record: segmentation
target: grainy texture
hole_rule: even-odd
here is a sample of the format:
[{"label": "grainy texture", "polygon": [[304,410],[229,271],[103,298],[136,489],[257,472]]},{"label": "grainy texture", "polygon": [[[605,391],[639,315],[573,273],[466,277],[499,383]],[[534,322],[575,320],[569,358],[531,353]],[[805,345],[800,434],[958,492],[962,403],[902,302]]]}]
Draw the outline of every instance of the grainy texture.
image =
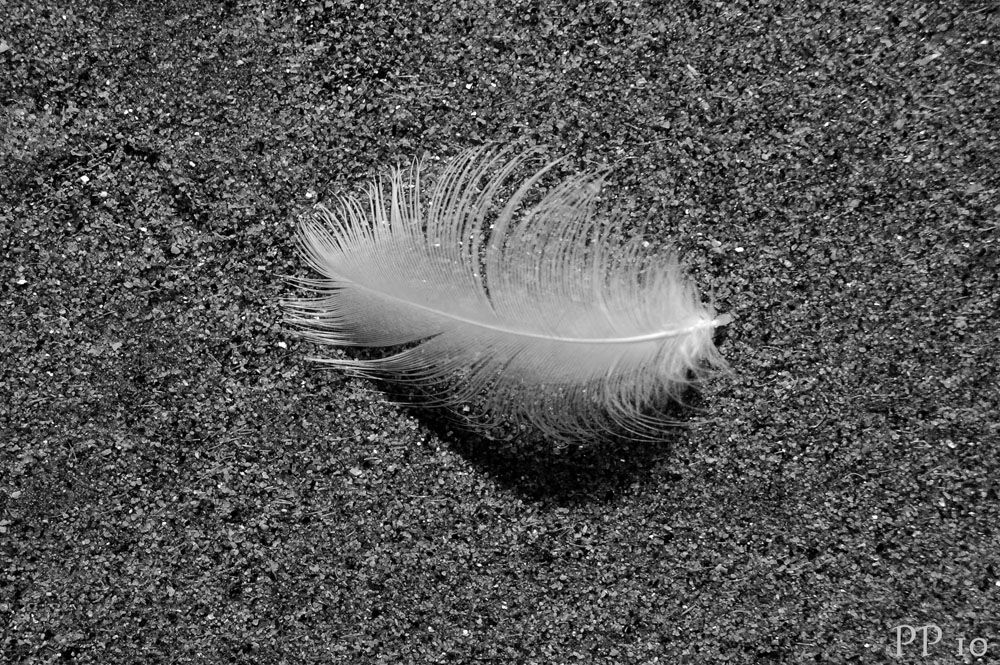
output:
[{"label": "grainy texture", "polygon": [[[1000,214],[1000,12],[985,2],[580,3],[280,2],[69,2],[5,0],[0,39],[0,656],[3,662],[671,663],[958,662],[958,640],[988,639],[987,660],[1000,657],[998,230]],[[294,218],[303,207],[362,182],[384,164],[422,154],[450,155],[486,140],[547,143],[580,169],[615,163],[607,197],[653,244],[675,241],[702,287],[714,289],[720,310],[738,315],[721,347],[738,375],[710,385],[702,416],[659,446],[552,451],[487,446],[390,406],[371,385],[308,367],[305,347],[282,331],[277,308],[285,274],[305,274],[293,251]],[[890,658],[899,624],[939,625],[944,638],[922,658],[919,643]]]}]

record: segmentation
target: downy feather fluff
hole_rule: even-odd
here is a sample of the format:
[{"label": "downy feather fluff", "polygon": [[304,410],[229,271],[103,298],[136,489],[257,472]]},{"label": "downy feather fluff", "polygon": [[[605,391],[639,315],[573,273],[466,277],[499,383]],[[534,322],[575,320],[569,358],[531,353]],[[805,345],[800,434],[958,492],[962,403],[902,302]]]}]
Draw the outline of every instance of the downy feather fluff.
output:
[{"label": "downy feather fluff", "polygon": [[[594,214],[602,181],[600,175],[588,174],[564,180],[530,206],[525,201],[556,162],[547,162],[520,183],[513,178],[534,154],[486,149],[467,150],[450,162],[428,188],[419,162],[372,183],[364,195],[340,198],[333,210],[321,207],[299,227],[302,254],[322,278],[296,280],[313,295],[283,301],[287,321],[313,342],[342,346],[381,347],[413,345],[397,353],[376,359],[319,359],[354,374],[414,385],[435,405],[455,409],[475,403],[475,423],[488,430],[499,423],[529,424],[559,442],[590,440],[607,432],[653,438],[666,423],[654,410],[726,364],[713,345],[713,329],[730,321],[702,302],[674,257],[659,260],[644,253],[640,239],[620,244],[620,224]],[[514,192],[499,201],[503,189]]]}]

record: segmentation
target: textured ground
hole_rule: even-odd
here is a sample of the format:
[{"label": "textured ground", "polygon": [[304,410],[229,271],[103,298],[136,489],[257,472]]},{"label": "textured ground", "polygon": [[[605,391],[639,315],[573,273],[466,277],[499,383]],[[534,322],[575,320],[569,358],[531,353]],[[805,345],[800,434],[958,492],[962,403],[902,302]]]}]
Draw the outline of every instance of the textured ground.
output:
[{"label": "textured ground", "polygon": [[[72,2],[5,0],[0,47],[0,661],[15,663],[773,663],[974,662],[972,639],[987,640],[986,663],[1000,658],[1000,388],[1000,244],[1000,9],[986,2],[585,2],[364,2]],[[392,162],[425,153],[446,156],[488,140],[546,144],[577,168],[614,163],[607,201],[653,242],[674,242],[691,264],[693,277],[736,317],[721,347],[736,373],[707,387],[703,415],[658,445],[529,452],[486,447],[387,403],[373,385],[315,369],[303,357],[315,351],[283,330],[276,301],[289,290],[281,276],[306,274],[293,246],[294,219],[313,202],[352,188]],[[896,625],[938,625],[943,639],[922,656],[916,642],[894,660]]]}]

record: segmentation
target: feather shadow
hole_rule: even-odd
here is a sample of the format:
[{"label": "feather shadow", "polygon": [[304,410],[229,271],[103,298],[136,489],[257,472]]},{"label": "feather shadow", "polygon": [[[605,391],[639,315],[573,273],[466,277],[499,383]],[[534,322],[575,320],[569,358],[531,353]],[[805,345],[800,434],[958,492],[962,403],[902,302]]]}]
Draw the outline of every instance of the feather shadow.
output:
[{"label": "feather shadow", "polygon": [[417,162],[372,183],[364,196],[341,197],[333,210],[322,207],[299,227],[301,254],[321,277],[294,280],[313,295],[283,300],[286,320],[308,340],[329,346],[405,347],[382,357],[324,358],[316,360],[358,376],[390,381],[403,393],[417,394],[420,405],[471,413],[463,419],[469,428],[486,434],[498,429],[533,430],[559,445],[593,441],[610,435],[655,441],[672,421],[657,410],[664,404],[682,401],[685,392],[728,367],[713,343],[713,333],[731,320],[701,301],[674,255],[661,259],[645,254],[640,238],[617,244],[622,224],[594,214],[603,179],[599,173],[567,178],[529,206],[532,195],[557,162],[546,162],[521,181],[515,178],[535,153],[486,148],[466,151],[447,164],[430,188],[425,186],[422,163]]},{"label": "feather shadow", "polygon": [[[630,440],[622,437],[588,441],[582,444],[551,445],[547,440],[537,437],[489,439],[456,426],[452,417],[435,412],[418,409],[418,416],[451,451],[459,455],[480,473],[525,501],[556,506],[575,506],[613,501],[636,484],[661,486],[663,482],[677,481],[682,477],[672,469],[672,447],[686,436],[681,428],[673,428],[654,442]],[[674,405],[666,408],[682,424],[689,415],[687,409]]]}]

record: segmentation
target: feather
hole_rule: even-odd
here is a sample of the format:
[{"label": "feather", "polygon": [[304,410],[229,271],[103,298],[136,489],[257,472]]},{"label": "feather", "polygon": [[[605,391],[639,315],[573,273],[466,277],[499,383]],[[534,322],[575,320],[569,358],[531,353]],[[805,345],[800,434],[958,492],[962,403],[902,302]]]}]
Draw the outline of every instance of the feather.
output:
[{"label": "feather", "polygon": [[[365,195],[340,198],[333,211],[322,207],[300,225],[299,242],[303,257],[323,278],[296,280],[313,294],[283,301],[286,318],[309,341],[338,346],[381,347],[413,345],[397,353],[376,359],[320,359],[357,376],[385,379],[421,389],[431,405],[454,409],[476,402],[475,423],[486,431],[502,423],[530,424],[557,442],[589,440],[610,432],[651,439],[669,422],[652,411],[727,365],[713,344],[714,329],[730,321],[702,302],[674,256],[658,262],[644,253],[639,240],[619,244],[620,224],[595,215],[595,204],[603,182],[600,174],[584,174],[562,181],[529,207],[530,195],[557,162],[547,162],[518,184],[513,178],[534,154],[484,148],[466,151],[448,163],[431,187],[425,185],[422,164],[414,163],[370,184]],[[504,202],[499,195],[513,189]]]}]

